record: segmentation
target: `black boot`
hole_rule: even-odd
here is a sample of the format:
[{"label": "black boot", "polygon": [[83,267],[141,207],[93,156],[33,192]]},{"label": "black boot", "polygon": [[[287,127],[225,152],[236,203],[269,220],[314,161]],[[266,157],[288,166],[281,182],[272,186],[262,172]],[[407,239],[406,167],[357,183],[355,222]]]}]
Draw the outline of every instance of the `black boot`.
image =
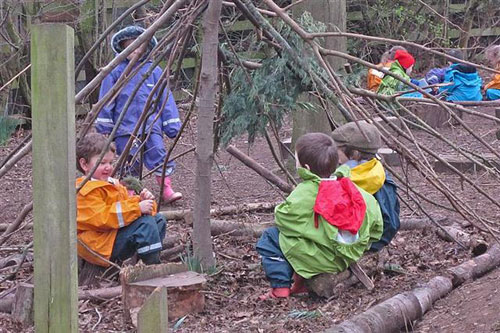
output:
[{"label": "black boot", "polygon": [[147,253],[149,254],[140,255],[139,258],[143,261],[145,265],[149,265],[158,264],[160,263],[160,253],[158,250],[157,252]]}]

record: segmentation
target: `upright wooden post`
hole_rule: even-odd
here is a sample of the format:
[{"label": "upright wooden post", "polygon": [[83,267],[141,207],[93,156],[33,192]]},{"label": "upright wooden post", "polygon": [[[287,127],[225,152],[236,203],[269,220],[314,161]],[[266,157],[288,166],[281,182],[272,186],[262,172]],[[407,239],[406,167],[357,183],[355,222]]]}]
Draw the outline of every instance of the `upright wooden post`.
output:
[{"label": "upright wooden post", "polygon": [[167,287],[157,287],[147,299],[141,309],[138,311],[137,324],[138,333],[148,333],[152,332],[159,333],[168,333],[168,314],[167,291]]},{"label": "upright wooden post", "polygon": [[36,332],[78,332],[77,284],[75,181],[75,133],[74,40],[73,28],[62,24],[33,25],[31,43],[32,80],[33,156],[34,246],[34,278],[35,326]]},{"label": "upright wooden post", "polygon": [[[305,11],[309,11],[314,19],[323,23],[327,26],[327,31],[346,31],[346,0],[314,0],[312,1],[306,1],[296,5],[293,9],[294,14],[298,17]],[[330,122],[325,112],[320,109],[316,112],[309,112],[305,110],[298,110],[293,112],[293,120],[292,147],[294,147],[297,139],[302,135],[311,132],[322,132],[328,134],[331,132]],[[325,38],[323,47],[330,49],[346,52],[346,38],[342,37],[336,38]],[[341,69],[345,61],[343,58],[329,56],[326,59],[335,71]],[[308,97],[306,100],[310,102],[315,102],[319,105],[316,98]]]}]

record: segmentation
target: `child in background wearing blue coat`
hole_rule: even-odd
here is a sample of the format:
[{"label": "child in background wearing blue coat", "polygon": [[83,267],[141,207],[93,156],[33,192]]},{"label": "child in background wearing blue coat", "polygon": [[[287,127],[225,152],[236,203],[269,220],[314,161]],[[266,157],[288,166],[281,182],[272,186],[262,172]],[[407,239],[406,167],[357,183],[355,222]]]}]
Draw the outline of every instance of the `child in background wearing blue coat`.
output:
[{"label": "child in background wearing blue coat", "polygon": [[[160,88],[155,93],[151,107],[155,107],[155,110],[148,110],[149,114],[145,127],[140,127],[129,154],[129,158],[135,155],[141,144],[140,139],[144,131],[145,136],[150,132],[144,145],[144,164],[150,170],[154,169],[163,164],[166,157],[166,151],[163,140],[163,133],[170,138],[175,138],[181,126],[179,115],[172,93],[165,88],[157,103],[153,102],[158,98]],[[96,128],[99,133],[110,134],[121,112],[123,112],[129,98],[136,87],[141,81],[152,65],[152,60],[143,61],[157,44],[157,40],[154,36],[148,43],[138,48],[108,74],[101,84],[99,99],[103,98],[112,88],[132,59],[143,54],[135,66],[141,66],[137,73],[110,102],[103,107],[96,121]],[[157,66],[150,76],[146,78],[133,98],[117,131],[114,139],[118,154],[122,153],[142,113],[151,92],[160,79],[163,71]],[[146,30],[137,26],[129,26],[117,32],[112,38],[111,47],[116,54],[120,53]],[[169,203],[181,199],[183,194],[172,190],[170,176],[175,168],[174,162],[168,162],[164,180],[164,190],[161,196],[164,202]],[[137,177],[140,169],[138,160],[132,161],[132,167],[126,172]],[[155,172],[157,181],[161,186],[162,167]]]},{"label": "child in background wearing blue coat", "polygon": [[[464,64],[448,62],[449,66],[442,68],[433,68],[427,73],[425,77],[428,84],[432,85],[440,83],[452,83],[451,85],[440,87],[438,90],[439,93],[444,93],[446,101],[478,101],[482,100],[481,89],[482,81],[476,69],[472,66]],[[465,55],[459,50],[450,50],[447,54],[456,58],[463,60]]]}]

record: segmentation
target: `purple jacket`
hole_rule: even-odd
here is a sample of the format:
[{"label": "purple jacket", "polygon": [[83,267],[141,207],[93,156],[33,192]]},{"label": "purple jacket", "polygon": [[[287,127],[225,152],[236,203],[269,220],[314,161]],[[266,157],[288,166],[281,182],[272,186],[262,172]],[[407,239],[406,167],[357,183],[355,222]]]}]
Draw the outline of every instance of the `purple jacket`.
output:
[{"label": "purple jacket", "polygon": [[440,83],[443,83],[445,78],[445,74],[449,67],[445,67],[443,68],[434,68],[430,70],[429,71],[425,76],[425,79],[428,85],[432,85]]},{"label": "purple jacket", "polygon": [[[103,107],[96,121],[96,128],[99,133],[110,134],[129,97],[146,72],[148,71],[153,62],[146,62],[139,71],[126,85],[112,101]],[[181,125],[178,110],[171,92],[165,89],[158,103],[157,108],[161,107],[168,97],[168,100],[158,119],[153,123],[158,112],[154,112],[147,120],[146,133],[153,126],[152,132],[160,134],[164,132],[169,138],[173,138],[177,135]],[[125,116],[115,136],[131,135],[135,126],[138,121],[151,91],[160,78],[162,71],[159,67],[156,67],[153,72],[144,82],[137,92],[130,105]],[[129,60],[125,60],[110,72],[102,82],[100,90],[99,99],[101,99],[114,85],[128,64]],[[153,101],[156,100],[159,88],[154,96]],[[142,126],[138,133],[142,134]],[[153,102],[152,107],[156,104]]]}]

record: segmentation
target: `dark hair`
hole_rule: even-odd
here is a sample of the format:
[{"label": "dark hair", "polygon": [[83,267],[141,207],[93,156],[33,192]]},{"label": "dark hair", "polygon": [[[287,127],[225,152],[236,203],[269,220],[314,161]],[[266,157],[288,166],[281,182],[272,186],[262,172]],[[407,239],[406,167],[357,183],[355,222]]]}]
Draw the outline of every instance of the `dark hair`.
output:
[{"label": "dark hair", "polygon": [[309,133],[299,137],[295,145],[295,150],[296,150],[299,162],[303,166],[308,165],[311,172],[323,178],[328,178],[336,170],[338,163],[338,158],[337,147],[332,138],[325,134],[321,133]]},{"label": "dark hair", "polygon": [[458,59],[463,60],[465,59],[464,54],[461,49],[451,49],[447,51],[446,50],[446,54],[453,57]]},{"label": "dark hair", "polygon": [[345,154],[348,159],[354,159],[355,155],[355,152],[358,152],[359,154],[360,155],[356,156],[356,160],[360,161],[363,160],[370,160],[374,158],[376,158],[376,154],[372,153],[359,151],[357,148],[347,145],[341,145],[337,147]]},{"label": "dark hair", "polygon": [[494,45],[489,47],[488,47],[485,52],[485,55],[486,57],[492,65],[497,66],[500,62],[500,45]]},{"label": "dark hair", "polygon": [[397,46],[393,46],[388,52],[389,52],[389,60],[395,60],[395,57],[396,51],[401,50],[407,52],[407,50],[406,48],[402,46],[396,45]]},{"label": "dark hair", "polygon": [[[82,157],[88,163],[92,157],[96,156],[101,154],[105,147],[108,140],[108,138],[102,134],[98,133],[89,133],[78,142],[76,146],[76,164],[77,168],[80,172],[84,173],[84,171],[81,167],[79,162]],[[116,153],[116,149],[114,143],[111,143],[108,149],[109,153],[110,152]]]}]

